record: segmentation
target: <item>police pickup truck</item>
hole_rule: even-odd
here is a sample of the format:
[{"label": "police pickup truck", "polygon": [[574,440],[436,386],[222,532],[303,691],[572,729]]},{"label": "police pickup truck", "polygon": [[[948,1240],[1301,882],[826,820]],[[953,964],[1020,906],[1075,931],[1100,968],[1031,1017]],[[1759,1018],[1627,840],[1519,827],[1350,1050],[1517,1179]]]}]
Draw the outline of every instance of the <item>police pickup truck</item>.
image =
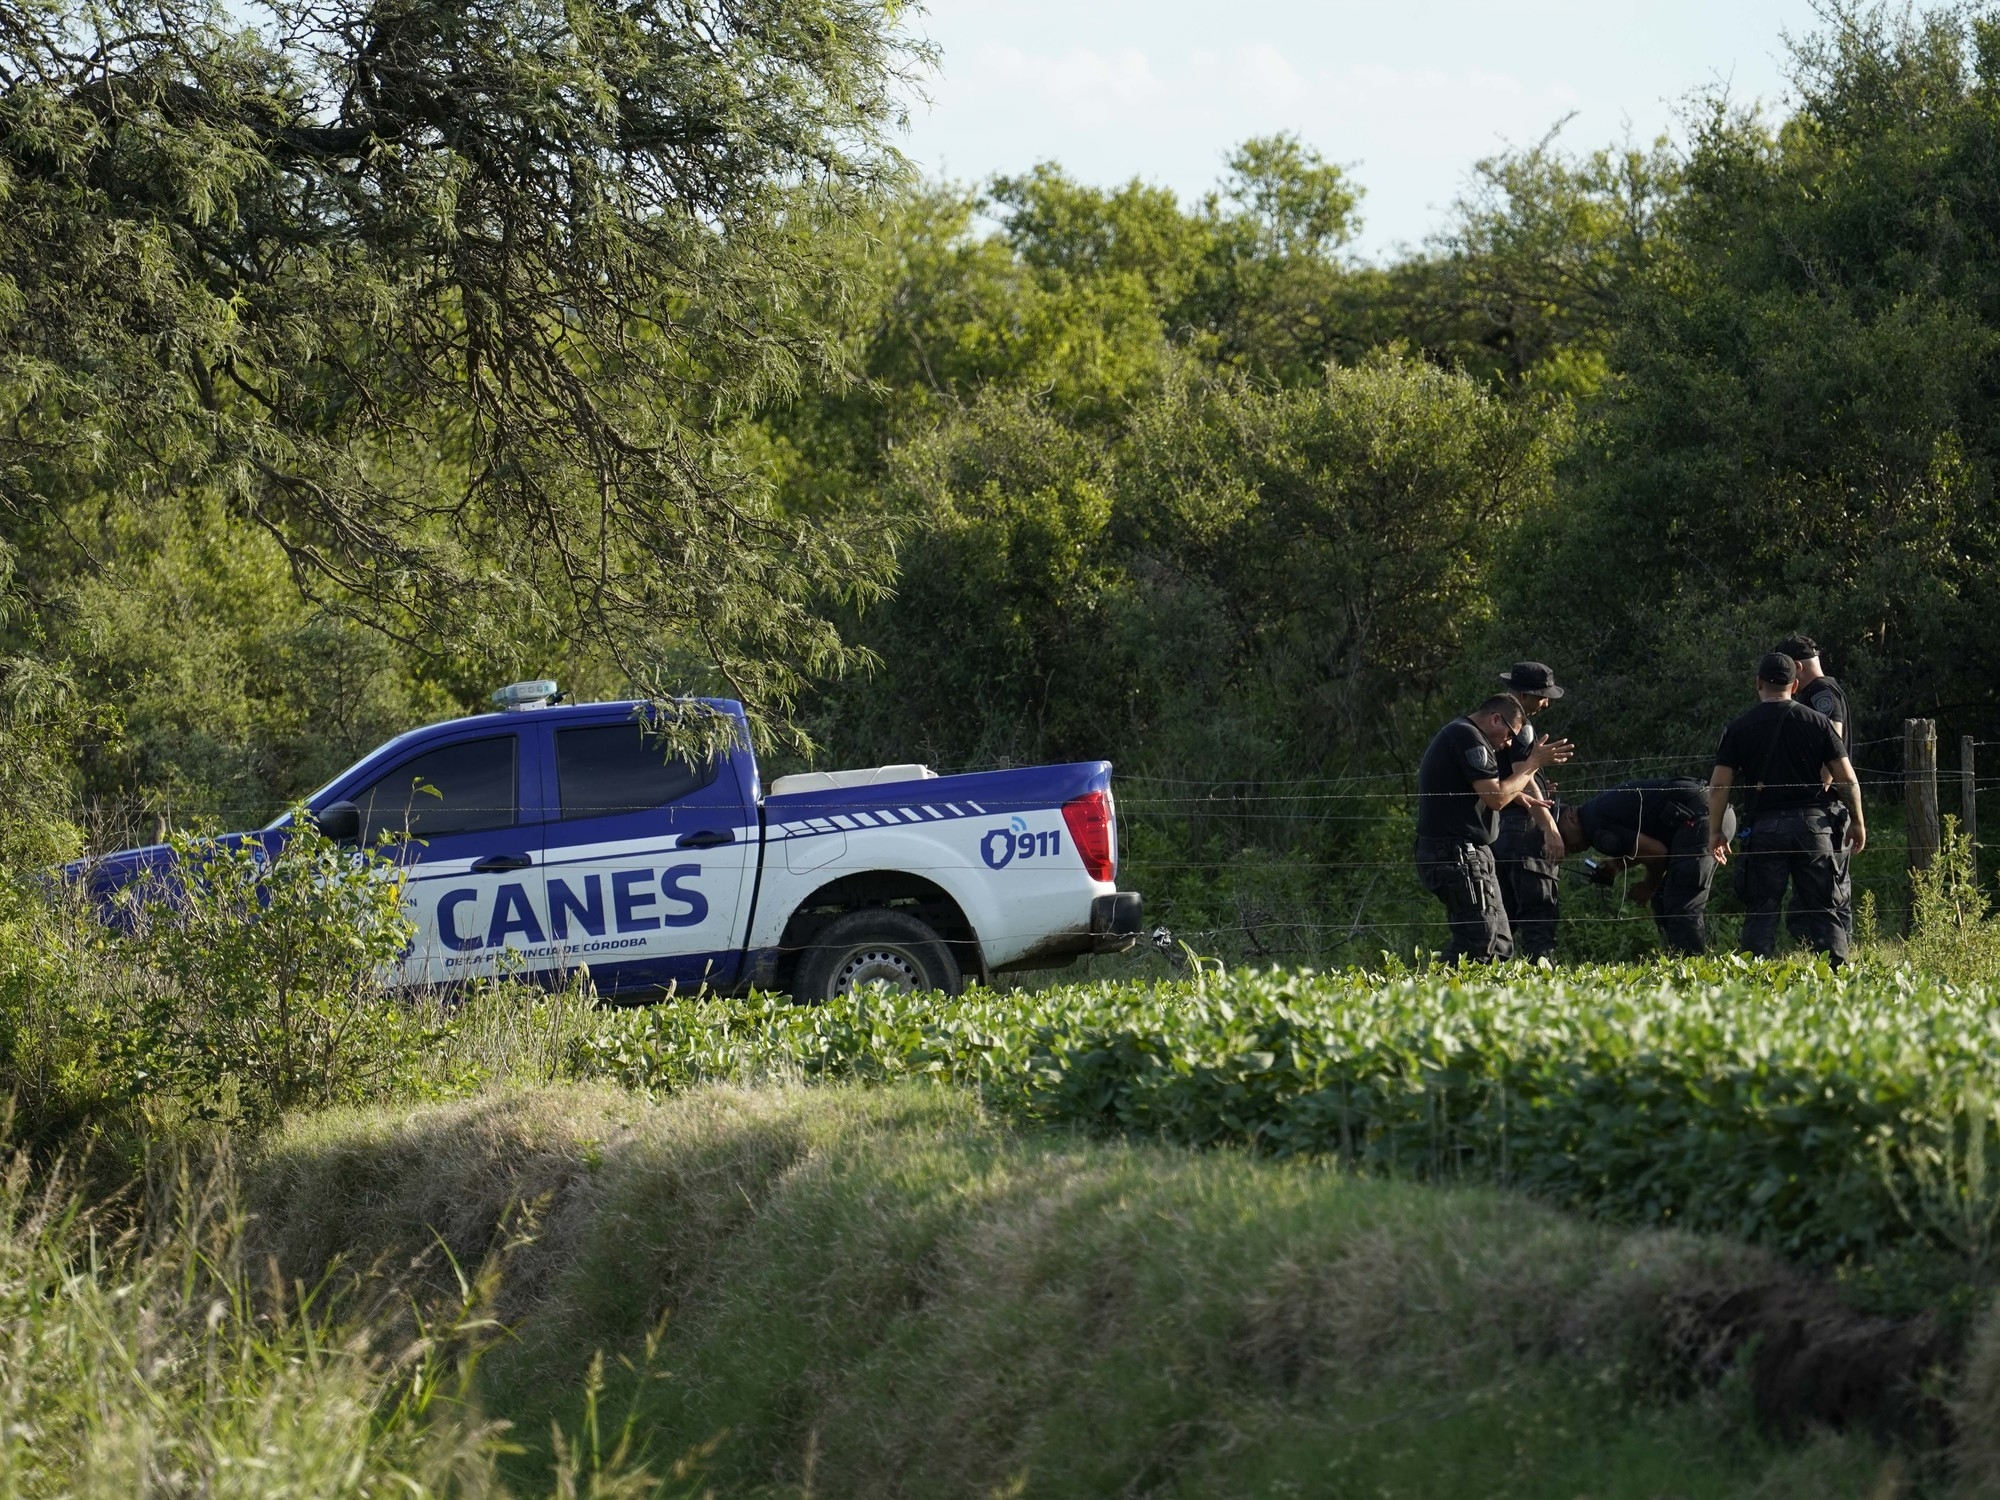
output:
[{"label": "police pickup truck", "polygon": [[[1130,948],[1141,926],[1141,897],[1116,889],[1116,831],[1108,761],[940,777],[917,764],[784,776],[763,788],[740,703],[697,699],[698,709],[724,728],[727,749],[709,756],[668,754],[648,703],[560,704],[554,682],[516,684],[493,695],[501,711],[418,728],[382,745],[307,800],[307,813],[328,836],[385,852],[404,866],[406,910],[417,931],[395,980],[403,986],[446,985],[503,974],[555,982],[585,966],[601,994],[766,988],[817,1001],[868,985],[956,993],[966,981]],[[100,898],[172,864],[171,850],[155,846],[106,856],[74,871]],[[287,838],[290,815],[245,838],[274,850]]]}]

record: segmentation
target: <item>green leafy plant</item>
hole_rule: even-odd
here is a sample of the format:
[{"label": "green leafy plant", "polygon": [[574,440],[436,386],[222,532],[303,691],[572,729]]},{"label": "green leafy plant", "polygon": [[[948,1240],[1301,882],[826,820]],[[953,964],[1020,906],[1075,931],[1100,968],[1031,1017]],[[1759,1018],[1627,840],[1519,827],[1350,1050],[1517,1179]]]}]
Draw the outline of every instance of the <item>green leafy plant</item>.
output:
[{"label": "green leafy plant", "polygon": [[1273,1154],[1331,1157],[1372,1173],[1508,1183],[1560,1204],[1619,1220],[1727,1233],[1815,1262],[1837,1260],[1919,1240],[1982,1256],[1995,1192],[1988,1143],[1965,1134],[1967,1101],[1990,1070],[1990,992],[1909,968],[1831,971],[1811,961],[1769,965],[1732,957],[1560,971],[1208,972],[1179,983],[1076,986],[1029,992],[974,991],[954,999],[876,995],[801,1008],[781,998],[690,1002],[604,1016],[580,1046],[579,1070],[649,1090],[785,1076],[873,1080],[920,1075],[974,1086],[1013,1116],[1198,1144],[1237,1144]]},{"label": "green leafy plant", "polygon": [[413,934],[404,912],[401,871],[388,857],[343,848],[297,817],[274,853],[254,839],[175,838],[173,865],[134,889],[126,904],[130,927],[116,945],[134,993],[123,1038],[127,1083],[144,1094],[159,1091],[202,1116],[261,1121],[292,1107],[321,1104],[420,1081],[421,1062],[443,1027],[437,1008],[399,997],[386,981]]},{"label": "green leafy plant", "polygon": [[1914,1229],[1951,1247],[1976,1266],[1983,1266],[1991,1259],[2000,1216],[2000,1103],[1980,1089],[1968,1087],[1957,1109],[1929,1123],[1929,1129],[1882,1142],[1883,1177],[1902,1216]]},{"label": "green leafy plant", "polygon": [[1989,918],[1989,900],[1978,884],[1971,841],[1960,831],[1956,817],[1945,817],[1940,846],[1927,866],[1912,872],[1911,930],[1905,957],[1914,967],[1958,982],[2000,976],[2000,926]]}]

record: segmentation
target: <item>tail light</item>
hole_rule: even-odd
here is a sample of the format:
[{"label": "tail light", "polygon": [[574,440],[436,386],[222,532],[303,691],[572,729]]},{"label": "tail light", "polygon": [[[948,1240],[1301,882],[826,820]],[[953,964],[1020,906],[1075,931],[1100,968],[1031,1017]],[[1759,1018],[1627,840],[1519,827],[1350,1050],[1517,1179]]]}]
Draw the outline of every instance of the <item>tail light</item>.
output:
[{"label": "tail light", "polygon": [[1087,874],[1093,881],[1114,882],[1116,874],[1115,822],[1112,798],[1108,788],[1089,792],[1063,804],[1062,812],[1073,846],[1080,856]]}]

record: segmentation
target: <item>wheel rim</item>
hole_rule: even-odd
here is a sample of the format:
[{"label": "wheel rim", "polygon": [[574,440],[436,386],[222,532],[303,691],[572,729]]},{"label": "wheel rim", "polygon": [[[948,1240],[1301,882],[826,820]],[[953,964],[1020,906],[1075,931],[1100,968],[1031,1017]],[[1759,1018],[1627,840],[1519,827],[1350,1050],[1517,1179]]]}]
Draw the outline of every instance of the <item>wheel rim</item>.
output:
[{"label": "wheel rim", "polygon": [[921,966],[907,952],[885,945],[868,945],[849,953],[836,970],[832,990],[838,996],[873,986],[880,986],[892,992],[902,994],[912,993],[929,987]]}]

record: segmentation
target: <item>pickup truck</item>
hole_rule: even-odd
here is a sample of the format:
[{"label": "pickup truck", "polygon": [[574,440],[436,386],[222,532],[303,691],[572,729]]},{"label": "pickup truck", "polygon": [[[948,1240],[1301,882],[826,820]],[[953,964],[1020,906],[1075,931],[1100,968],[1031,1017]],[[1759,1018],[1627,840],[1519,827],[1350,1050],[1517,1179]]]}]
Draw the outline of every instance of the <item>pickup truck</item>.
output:
[{"label": "pickup truck", "polygon": [[[585,966],[600,994],[770,989],[812,1002],[867,986],[955,993],[968,981],[1130,948],[1142,925],[1141,897],[1116,888],[1116,827],[1108,761],[942,776],[916,764],[784,776],[763,787],[741,704],[728,700],[694,700],[723,729],[728,748],[708,756],[669,755],[646,702],[558,703],[554,682],[502,688],[499,711],[413,729],[381,746],[306,800],[306,812],[325,833],[400,861],[414,938],[394,979],[400,987],[446,986],[503,973],[552,983]],[[100,857],[70,871],[101,898],[172,863],[172,850],[158,845]],[[288,837],[291,814],[244,838],[274,850]]]}]

